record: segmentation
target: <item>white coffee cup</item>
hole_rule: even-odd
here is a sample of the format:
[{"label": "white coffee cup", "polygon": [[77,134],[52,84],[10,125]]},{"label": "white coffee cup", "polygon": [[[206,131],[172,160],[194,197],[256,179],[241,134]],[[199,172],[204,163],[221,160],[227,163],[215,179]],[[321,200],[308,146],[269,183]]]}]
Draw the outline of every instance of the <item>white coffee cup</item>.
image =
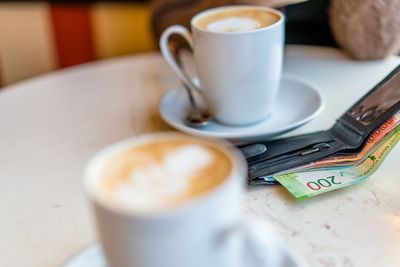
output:
[{"label": "white coffee cup", "polygon": [[[208,140],[200,140],[196,138],[174,133],[160,133],[147,135],[120,142],[107,148],[95,156],[89,163],[86,169],[84,183],[86,192],[94,209],[100,240],[110,267],[235,267],[254,266],[258,256],[254,249],[257,245],[261,236],[273,240],[273,236],[264,236],[265,232],[260,234],[260,229],[250,229],[243,218],[241,211],[241,203],[243,199],[246,167],[243,158],[238,152],[227,148],[227,144]],[[201,144],[211,145],[228,156],[232,164],[229,174],[221,183],[210,191],[189,200],[173,208],[149,213],[136,211],[118,204],[113,200],[104,195],[99,185],[104,166],[117,154],[128,149],[160,140],[164,141],[173,140],[186,140]],[[272,241],[271,246],[263,245],[262,250],[268,253],[268,263],[276,262],[277,258]]]},{"label": "white coffee cup", "polygon": [[[204,11],[194,16],[191,20],[191,33],[185,27],[178,25],[171,26],[164,31],[160,39],[160,48],[163,56],[181,80],[189,87],[196,90],[202,90],[215,118],[222,123],[233,125],[243,125],[256,123],[261,121],[267,117],[273,109],[277,95],[281,77],[284,45],[284,14],[274,9],[257,6],[226,6]],[[203,28],[199,23],[216,14],[229,14],[236,11],[241,12],[248,10],[253,10],[277,17],[272,23],[255,29],[246,30],[251,22],[238,19],[243,22],[242,28],[236,31],[226,32],[223,28],[217,29],[211,27]],[[168,41],[170,37],[175,34],[183,36],[189,44],[194,53],[194,60],[197,73],[200,83],[200,87],[196,86],[176,62],[169,49]],[[232,15],[233,20],[227,21],[234,24],[239,21]],[[223,17],[221,23],[222,27],[227,20]]]}]

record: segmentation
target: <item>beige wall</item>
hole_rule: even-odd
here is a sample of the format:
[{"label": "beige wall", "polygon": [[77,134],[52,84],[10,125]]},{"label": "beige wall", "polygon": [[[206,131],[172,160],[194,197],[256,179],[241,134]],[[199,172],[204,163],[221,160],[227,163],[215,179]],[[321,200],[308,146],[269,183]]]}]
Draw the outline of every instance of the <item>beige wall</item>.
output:
[{"label": "beige wall", "polygon": [[22,4],[0,3],[0,63],[2,82],[4,84],[8,84],[40,74],[50,71],[56,68],[56,62],[53,45],[48,13],[48,6],[44,3],[32,3]]}]

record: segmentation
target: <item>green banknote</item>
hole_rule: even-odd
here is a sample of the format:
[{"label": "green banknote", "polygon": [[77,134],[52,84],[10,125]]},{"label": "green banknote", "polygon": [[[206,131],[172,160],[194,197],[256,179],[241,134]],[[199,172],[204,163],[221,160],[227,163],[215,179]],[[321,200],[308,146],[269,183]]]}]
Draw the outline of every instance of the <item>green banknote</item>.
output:
[{"label": "green banknote", "polygon": [[359,182],[373,174],[378,168],[385,158],[397,143],[400,139],[400,126],[397,126],[394,130],[387,135],[362,161],[357,162],[357,164],[348,166],[340,166],[319,168],[272,176],[298,199],[305,199],[324,193],[352,185]]}]

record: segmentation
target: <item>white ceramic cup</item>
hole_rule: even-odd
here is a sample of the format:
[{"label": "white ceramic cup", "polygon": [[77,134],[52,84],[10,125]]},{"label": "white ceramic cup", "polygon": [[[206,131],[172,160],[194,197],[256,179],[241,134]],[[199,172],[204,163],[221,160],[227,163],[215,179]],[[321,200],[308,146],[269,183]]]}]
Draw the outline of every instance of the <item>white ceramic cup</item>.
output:
[{"label": "white ceramic cup", "polygon": [[[117,143],[97,154],[89,163],[86,169],[84,182],[85,190],[93,207],[101,244],[110,267],[241,267],[247,266],[261,267],[255,264],[258,260],[254,249],[257,245],[257,237],[265,235],[260,233],[260,229],[250,229],[244,221],[240,206],[244,193],[244,185],[246,168],[243,158],[238,152],[226,148],[226,144],[213,141],[201,141],[216,147],[228,155],[233,164],[230,175],[219,185],[210,191],[181,204],[175,208],[159,212],[140,213],[117,204],[106,197],[99,188],[99,182],[102,166],[112,157],[118,153],[132,147],[158,140],[193,140],[199,144],[199,139],[176,133],[160,133],[147,135]],[[274,245],[270,247],[263,245],[262,249],[269,253],[268,262],[275,262]]]},{"label": "white ceramic cup", "polygon": [[[160,39],[160,48],[163,56],[181,80],[189,87],[196,90],[202,90],[215,118],[222,123],[233,125],[243,125],[256,123],[261,121],[267,117],[273,109],[277,95],[281,77],[284,45],[284,15],[277,10],[265,7],[253,6],[226,6],[204,11],[194,16],[191,20],[191,33],[185,27],[178,25],[171,26],[164,31]],[[254,30],[238,32],[217,32],[201,29],[196,24],[198,20],[213,13],[235,9],[247,9],[245,8],[255,9],[276,14],[279,19],[274,23],[268,26]],[[168,40],[174,33],[184,37],[194,52],[194,60],[197,73],[200,83],[200,87],[196,86],[176,62],[169,49]]]}]

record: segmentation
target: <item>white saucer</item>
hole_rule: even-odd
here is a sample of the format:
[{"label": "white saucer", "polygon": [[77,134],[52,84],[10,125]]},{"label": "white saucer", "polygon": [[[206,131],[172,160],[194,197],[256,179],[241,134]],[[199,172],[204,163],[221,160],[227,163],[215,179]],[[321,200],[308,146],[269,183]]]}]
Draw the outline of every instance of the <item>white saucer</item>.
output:
[{"label": "white saucer", "polygon": [[[254,248],[254,255],[259,258],[258,260],[250,259],[244,259],[243,266],[250,267],[248,266],[269,267],[264,261],[263,256],[270,255],[267,253],[272,253],[276,256],[274,263],[275,263],[273,267],[304,267],[308,266],[303,259],[299,257],[289,249],[287,247],[283,246],[281,242],[275,238],[272,238],[273,241],[267,241],[263,239],[264,236],[271,237],[275,237],[271,227],[262,221],[257,219],[252,220],[248,220],[246,224],[252,229],[252,234],[257,236],[257,247]],[[100,244],[93,244],[83,250],[71,258],[63,267],[107,267],[107,266]],[[267,251],[267,247],[271,247],[271,242],[273,245],[273,251]]]},{"label": "white saucer", "polygon": [[234,140],[244,140],[267,139],[294,129],[306,123],[314,118],[319,114],[323,107],[323,100],[321,94],[312,85],[297,78],[289,76],[284,76],[282,80],[276,105],[270,116],[262,122],[256,124],[245,126],[233,126],[222,124],[214,120],[207,126],[200,128],[193,128],[188,126],[184,123],[185,113],[189,104],[186,91],[181,87],[170,90],[165,94],[160,104],[160,113],[164,121],[173,127],[186,133],[205,137],[224,138]]}]

